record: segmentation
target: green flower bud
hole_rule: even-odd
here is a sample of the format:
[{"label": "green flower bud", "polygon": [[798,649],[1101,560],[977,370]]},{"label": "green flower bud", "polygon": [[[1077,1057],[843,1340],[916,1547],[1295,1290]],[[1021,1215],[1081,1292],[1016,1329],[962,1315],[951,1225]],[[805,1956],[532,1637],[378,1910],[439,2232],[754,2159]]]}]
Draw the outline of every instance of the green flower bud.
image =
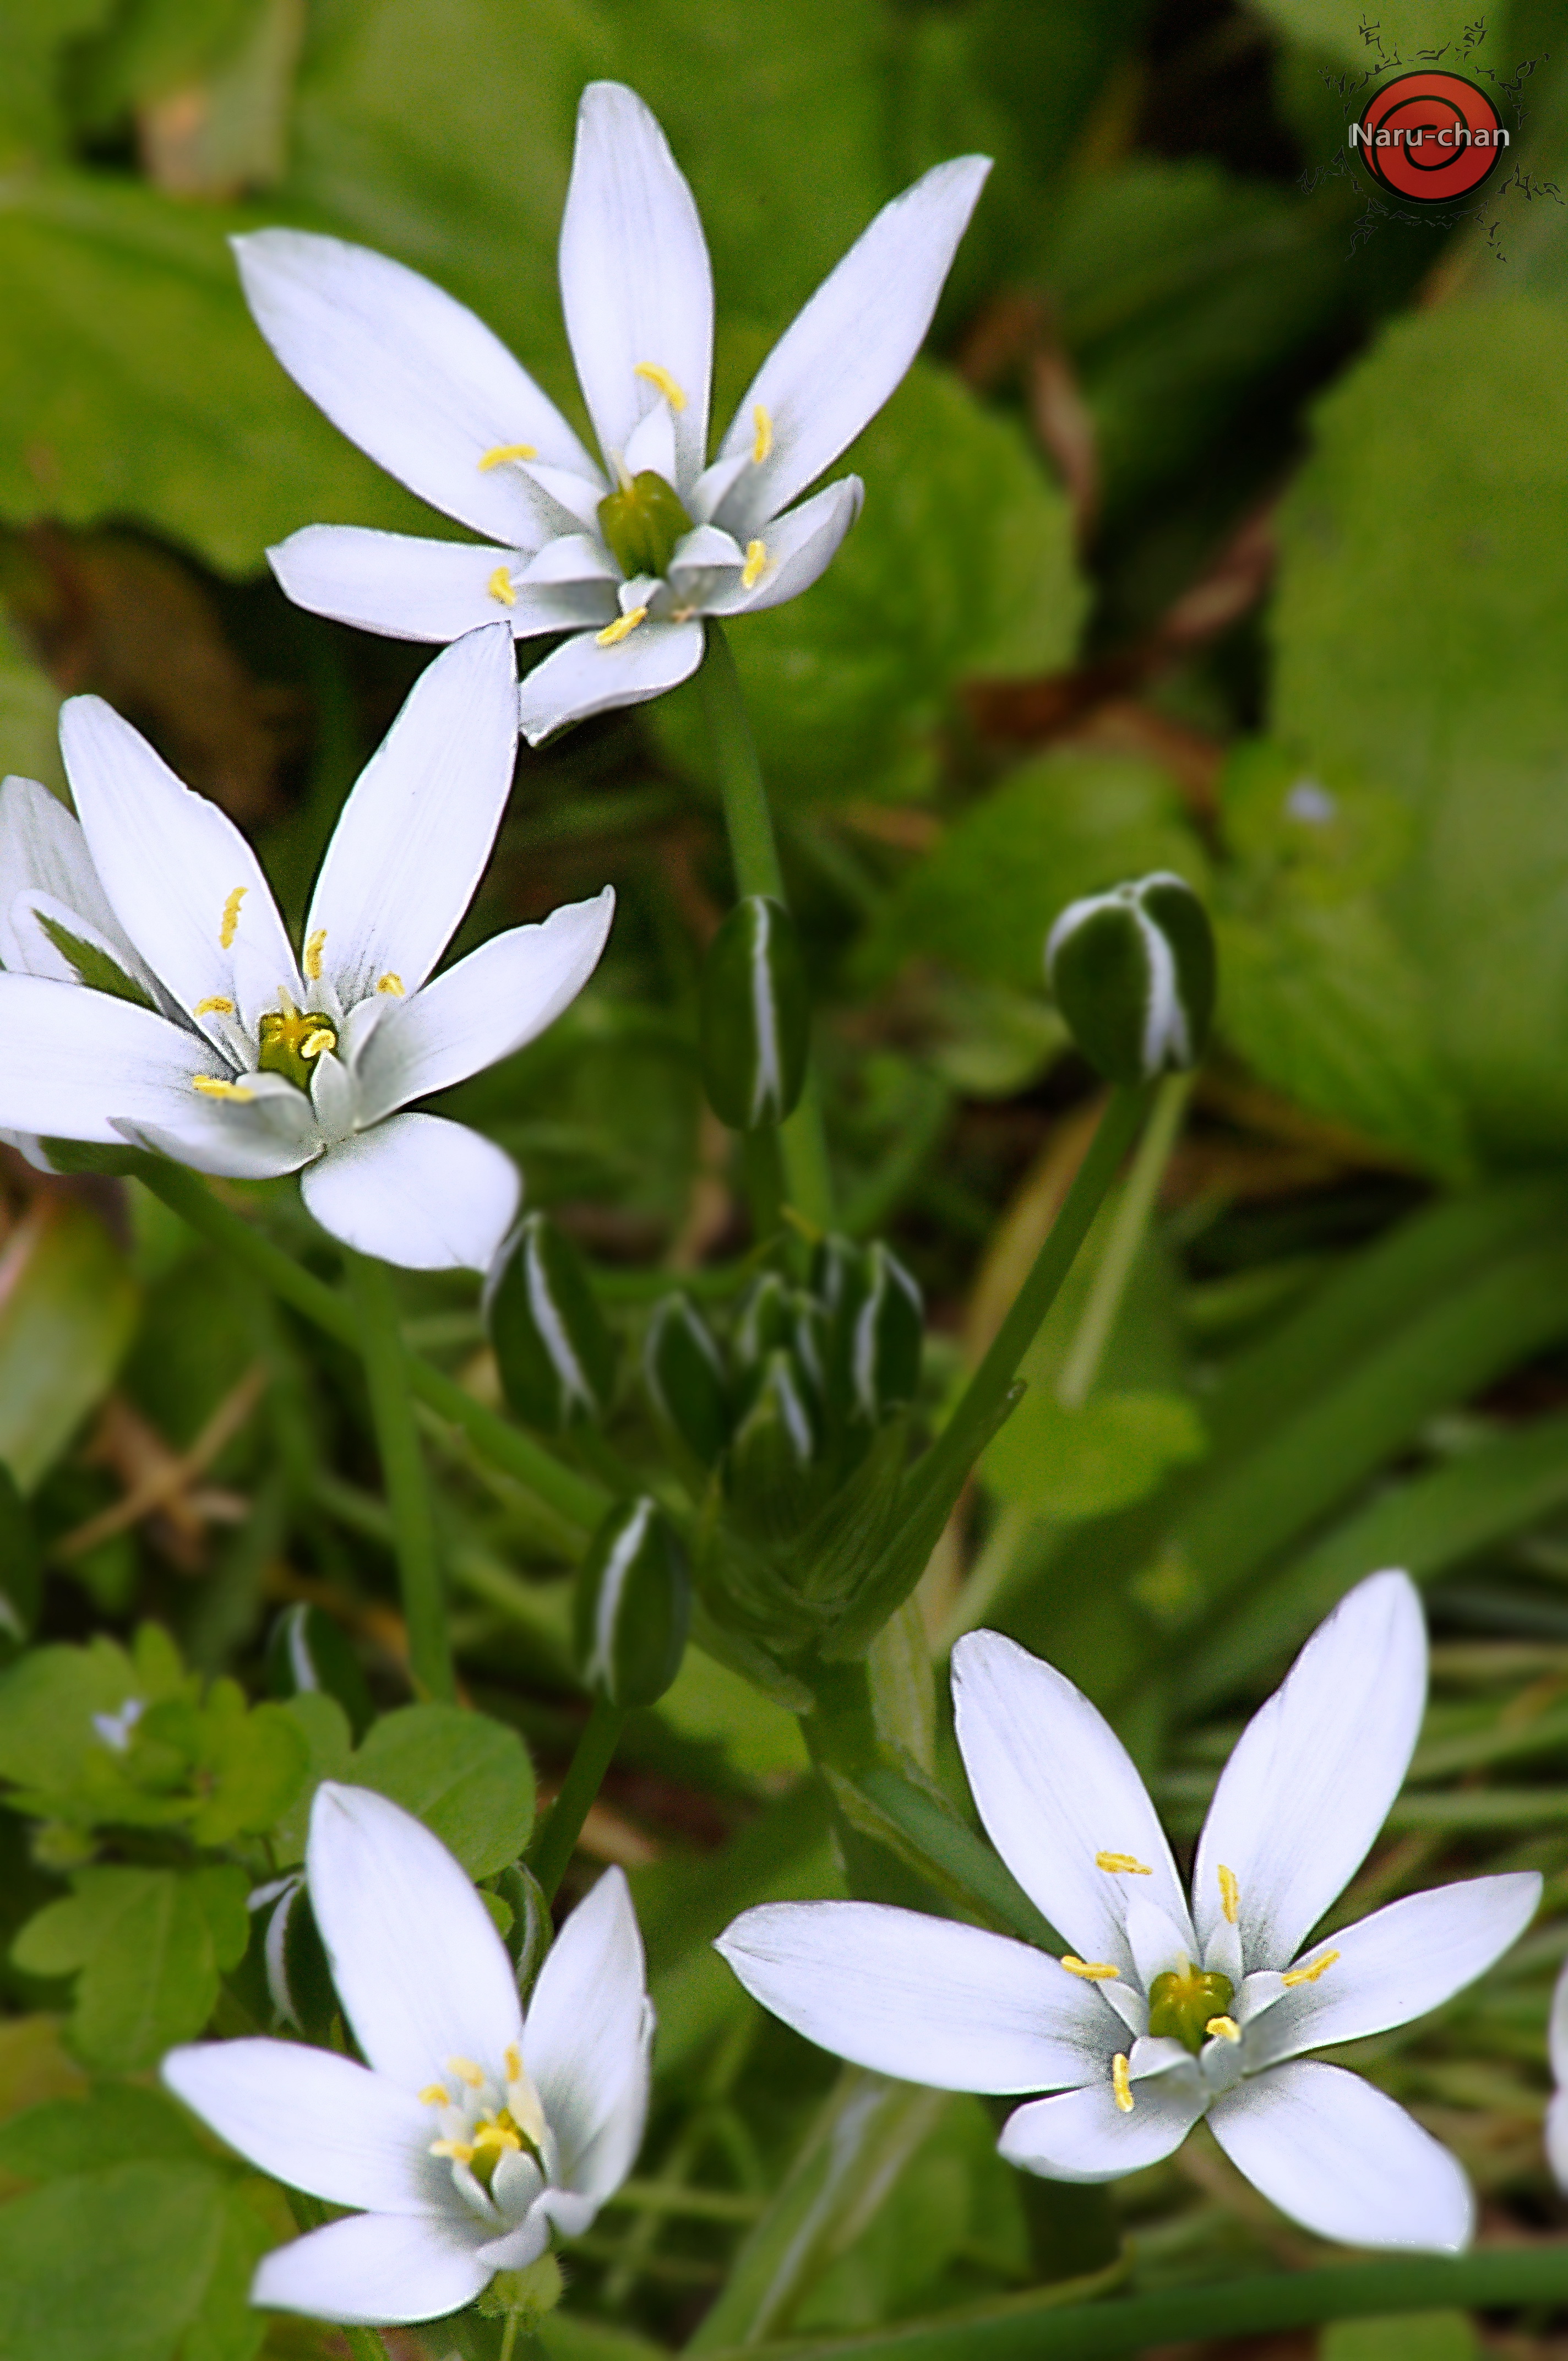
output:
[{"label": "green flower bud", "polygon": [[707,1098],[723,1123],[743,1133],[778,1125],[795,1109],[804,1085],[809,1048],[809,996],[803,952],[793,922],[782,905],[769,897],[751,895],[738,903],[715,935],[702,971],[700,1000],[701,1063]]},{"label": "green flower bud", "polygon": [[318,2041],[325,2041],[337,2008],[324,1950],[302,1875],[297,1872],[253,1891],[248,1901],[260,1941],[267,1993],[278,2022]]},{"label": "green flower bud", "polygon": [[658,1412],[705,1467],[714,1465],[729,1438],[730,1420],[726,1378],[717,1342],[687,1298],[678,1293],[663,1299],[655,1309],[644,1341],[643,1367],[647,1389]]},{"label": "green flower bud", "polygon": [[795,1333],[795,1314],[793,1289],[777,1272],[767,1271],[757,1279],[745,1299],[732,1334],[732,1350],[737,1367],[745,1374],[758,1371],[772,1351],[789,1345]]},{"label": "green flower bud", "polygon": [[855,1307],[850,1333],[850,1374],[855,1404],[861,1416],[876,1423],[894,1406],[913,1401],[918,1388],[924,1330],[924,1306],[919,1284],[888,1246],[878,1240],[865,1251],[863,1292]]},{"label": "green flower bud", "polygon": [[817,1437],[806,1393],[792,1355],[782,1346],[769,1354],[762,1365],[755,1397],[730,1444],[728,1466],[730,1494],[739,1506],[782,1528],[793,1522],[805,1499],[804,1482],[817,1455]]},{"label": "green flower bud", "polygon": [[513,1969],[520,1994],[526,2002],[553,1940],[554,1929],[550,1905],[538,1880],[525,1863],[519,1861],[501,1871],[493,1881],[495,1893],[511,1911],[511,1925],[503,1938]]},{"label": "green flower bud", "polygon": [[602,1521],[577,1572],[574,1603],[574,1652],[587,1686],[624,1708],[651,1706],[664,1693],[679,1670],[688,1626],[690,1604],[689,1576],[679,1541],[650,1496],[617,1503]]},{"label": "green flower bud", "polygon": [[318,1607],[301,1603],[285,1608],[275,1619],[266,1646],[267,1684],[273,1697],[286,1697],[313,1690],[332,1696],[346,1713],[356,1738],[364,1734],[373,1718],[373,1708],[363,1670],[340,1626]]},{"label": "green flower bud", "polygon": [[560,1433],[581,1421],[598,1422],[607,1410],[614,1385],[616,1351],[582,1259],[565,1235],[543,1213],[529,1215],[502,1247],[485,1285],[484,1310],[508,1403],[522,1421],[547,1433]]},{"label": "green flower bud", "polygon": [[1075,901],[1061,913],[1049,933],[1045,952],[1047,979],[1080,1051],[1095,1069],[1115,1083],[1136,1084],[1169,1069],[1185,1069],[1198,1062],[1206,1041],[1215,994],[1215,957],[1212,928],[1202,904],[1183,880],[1169,873],[1158,873],[1105,894]]}]

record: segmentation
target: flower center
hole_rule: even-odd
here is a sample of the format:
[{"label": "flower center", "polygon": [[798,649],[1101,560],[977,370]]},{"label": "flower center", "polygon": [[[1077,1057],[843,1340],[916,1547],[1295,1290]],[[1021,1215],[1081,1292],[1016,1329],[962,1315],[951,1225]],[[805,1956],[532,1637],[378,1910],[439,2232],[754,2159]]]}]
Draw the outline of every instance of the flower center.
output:
[{"label": "flower center", "polygon": [[316,1012],[301,1012],[291,1005],[281,1012],[264,1013],[259,1021],[258,1070],[281,1075],[303,1092],[309,1090],[313,1068],[323,1053],[336,1049],[338,1034],[330,1021]]},{"label": "flower center", "polygon": [[603,538],[629,579],[641,575],[663,577],[677,543],[693,529],[692,521],[674,489],[655,470],[648,469],[622,481],[598,506],[598,516]]},{"label": "flower center", "polygon": [[1231,1979],[1222,1972],[1197,1971],[1184,1963],[1180,1970],[1165,1971],[1154,1978],[1149,1989],[1148,2030],[1150,2037],[1174,2037],[1195,2055],[1200,2052],[1216,2019],[1230,2025],[1228,2012],[1234,1988]]}]

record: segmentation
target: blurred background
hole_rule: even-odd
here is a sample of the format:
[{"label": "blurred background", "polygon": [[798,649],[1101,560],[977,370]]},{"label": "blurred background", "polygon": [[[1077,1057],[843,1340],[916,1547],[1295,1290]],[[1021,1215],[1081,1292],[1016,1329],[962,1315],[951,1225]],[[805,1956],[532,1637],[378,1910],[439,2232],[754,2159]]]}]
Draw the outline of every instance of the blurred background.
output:
[{"label": "blurred background", "polygon": [[[921,1590],[933,1651],[984,1616],[1052,1656],[1119,1716],[1190,1834],[1242,1711],[1350,1579],[1397,1556],[1430,1586],[1440,1681],[1424,1753],[1358,1906],[1466,1865],[1534,1862],[1552,1878],[1544,1929],[1458,2016],[1378,2045],[1377,2073],[1460,2147],[1508,2237],[1561,2224],[1539,2161],[1544,1997],[1568,1908],[1568,17],[1557,0],[1361,7],[1347,0],[0,0],[0,765],[55,783],[60,697],[101,692],[255,837],[294,924],[343,796],[429,654],[292,610],[266,574],[265,546],[313,521],[452,533],[341,439],[281,373],[243,309],[225,236],[269,222],[324,230],[397,255],[475,307],[579,424],[554,267],[578,91],[598,75],[627,80],[652,104],[695,190],[714,255],[720,419],[771,340],[881,204],[935,160],[979,148],[997,162],[922,361],[850,456],[868,487],[861,523],[813,592],[732,632],[818,994],[817,1040],[844,1226],[891,1237],[927,1290],[932,1410],[992,1333],[1082,1152],[1098,1090],[1043,995],[1042,938],[1065,901],[1153,868],[1176,869],[1208,896],[1221,940],[1221,1022],[1092,1392],[1074,1404],[1053,1389],[1081,1301],[1068,1301],[1032,1356],[1030,1397],[989,1455]],[[7,1161],[0,1244],[0,1438],[49,1566],[40,1631],[63,1639],[161,1619],[197,1665],[265,1686],[261,1645],[280,1605],[311,1602],[338,1626],[383,1702],[407,1695],[382,1508],[356,1369],[206,1257],[144,1193],[109,1181],[47,1182]],[[648,1417],[630,1373],[646,1310],[677,1276],[722,1322],[750,1237],[731,1138],[704,1109],[696,1057],[696,976],[730,891],[717,801],[690,690],[522,755],[499,852],[459,946],[613,881],[620,917],[596,985],[532,1049],[454,1093],[584,1249],[624,1345],[620,1439],[636,1455]],[[664,2028],[657,2155],[736,2205],[609,2216],[578,2268],[591,2305],[662,2335],[697,2318],[829,2070],[739,1999],[705,1944],[743,1901],[828,1888],[835,1873],[793,1719],[694,1653],[671,1698],[638,1721],[588,1831],[589,1855],[636,1870]],[[853,2325],[1003,2290],[1044,2268],[979,2103],[944,2102],[884,2211],[827,2258],[801,2324]],[[549,1784],[582,1716],[564,1643],[572,1534],[435,1437],[467,1693],[528,1736]],[[1492,93],[1512,145],[1469,207],[1403,208],[1344,162],[1346,124],[1378,75],[1437,54]],[[1201,2146],[1124,2187],[1147,2284],[1296,2257],[1305,2248]],[[469,1285],[410,1282],[410,1334],[492,1390]],[[0,1916],[14,1926],[56,1888],[19,1821],[3,1822]],[[284,1241],[317,1252],[288,1188],[248,1194]],[[5,1966],[14,2009],[62,1990]]]}]

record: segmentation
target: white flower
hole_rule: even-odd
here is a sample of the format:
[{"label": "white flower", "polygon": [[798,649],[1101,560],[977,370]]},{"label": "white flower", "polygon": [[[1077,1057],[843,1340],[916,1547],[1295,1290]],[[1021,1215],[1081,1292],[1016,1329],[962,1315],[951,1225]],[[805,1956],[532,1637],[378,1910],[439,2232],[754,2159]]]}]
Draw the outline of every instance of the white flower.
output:
[{"label": "white flower", "polygon": [[1545,2142],[1549,2163],[1560,2187],[1568,2192],[1568,1964],[1560,1974],[1553,1993],[1549,2026],[1549,2056],[1555,2089],[1548,2107],[1545,2127]]},{"label": "white flower", "polygon": [[749,1992],[809,2038],[874,2070],[938,2087],[997,2093],[1053,2092],[1019,2107],[1003,2128],[1001,2152],[1020,2167],[1070,2182],[1108,2180],[1165,2158],[1203,2114],[1226,2154],[1271,2202],[1320,2235],[1354,2246],[1453,2250],[1468,2244],[1475,2209],[1454,2159],[1395,2103],[1354,2074],[1299,2054],[1391,2028],[1432,2009],[1486,1971],[1524,1928],[1540,1900],[1536,1874],[1491,1876],[1404,1898],[1321,1941],[1307,1938],[1365,1857],[1399,1787],[1419,1730],[1426,1687],[1425,1633],[1419,1599],[1406,1576],[1385,1572],[1360,1584],[1307,1644],[1287,1681],[1247,1726],[1221,1779],[1197,1850],[1190,1913],[1154,1808],[1128,1755],[1098,1712],[1066,1678],[998,1633],[972,1633],[954,1652],[957,1734],[981,1819],[1017,1881],[1074,1949],[1061,1960],[1002,1936],[901,1910],[855,1903],[779,1904],[743,1913],[718,1945]]},{"label": "white flower", "polygon": [[505,1949],[481,1899],[444,1845],[400,1807],[363,1788],[323,1784],[313,1807],[306,1866],[310,1895],[344,2012],[367,2064],[295,2042],[248,2038],[179,2048],[165,2058],[162,2079],[228,2144],[268,2174],[335,2205],[362,2209],[267,2256],[250,2290],[255,2302],[345,2323],[390,2324],[438,2317],[468,2302],[497,2271],[523,2268],[545,2250],[552,2229],[580,2235],[634,2162],[646,2112],[652,2019],[638,1930],[623,1873],[610,1869],[572,1914],[543,1965],[525,2018]]},{"label": "white flower", "polygon": [[630,89],[601,82],[584,92],[561,238],[560,274],[566,328],[604,468],[520,365],[469,311],[417,273],[374,252],[323,236],[277,228],[235,240],[246,292],[259,326],[285,368],[342,431],[422,498],[486,537],[483,547],[332,526],[308,527],[269,554],[280,584],[297,604],[364,628],[414,639],[446,641],[504,611],[517,637],[576,632],[521,683],[522,726],[532,743],[576,718],[653,697],[689,675],[704,653],[700,617],[754,612],[798,595],[825,570],[859,511],[862,486],[850,477],[790,507],[886,401],[917,351],[990,163],[975,156],[938,166],[879,214],[763,362],[709,467],[707,456],[714,311],[709,261],[694,199],[652,114]]},{"label": "white flower", "polygon": [[80,823],[36,782],[11,777],[0,792],[0,1122],[21,1134],[146,1147],[207,1173],[255,1180],[298,1170],[310,1213],[348,1246],[411,1268],[486,1268],[513,1220],[521,1190],[516,1168],[500,1149],[464,1126],[402,1108],[511,1053],[548,1026],[577,994],[598,961],[614,911],[611,891],[490,939],[433,982],[429,978],[470,902],[493,843],[512,779],[517,721],[510,637],[495,624],[446,649],[425,672],[348,798],[318,877],[298,961],[251,848],[218,807],[185,788],[139,735],[97,697],[74,697],[62,708],[61,743]]}]

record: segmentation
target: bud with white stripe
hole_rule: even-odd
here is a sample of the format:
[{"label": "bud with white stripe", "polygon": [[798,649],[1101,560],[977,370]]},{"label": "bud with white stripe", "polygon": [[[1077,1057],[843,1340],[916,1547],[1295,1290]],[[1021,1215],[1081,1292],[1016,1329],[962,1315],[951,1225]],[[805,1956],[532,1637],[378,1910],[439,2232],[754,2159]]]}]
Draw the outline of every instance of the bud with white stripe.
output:
[{"label": "bud with white stripe", "polygon": [[690,1609],[689,1576],[680,1543],[651,1496],[618,1502],[602,1521],[576,1575],[574,1602],[574,1650],[586,1686],[622,1709],[651,1706],[667,1690],[678,1672],[685,1642]]},{"label": "bud with white stripe", "polygon": [[728,1442],[730,1423],[729,1389],[718,1347],[708,1327],[685,1296],[677,1292],[662,1300],[653,1312],[644,1343],[643,1371],[648,1391],[662,1420],[704,1467],[712,1467]]},{"label": "bud with white stripe", "polygon": [[598,1422],[608,1408],[615,1382],[616,1351],[582,1259],[565,1235],[543,1213],[529,1215],[505,1242],[485,1284],[484,1311],[507,1402],[521,1420],[547,1433],[559,1433],[582,1422]]},{"label": "bud with white stripe", "polygon": [[703,968],[700,996],[700,1050],[705,1086],[710,1104],[724,1124],[745,1133],[784,1123],[797,1103],[805,1082],[809,1049],[809,997],[804,955],[793,921],[779,901],[751,895],[738,902],[713,938]]},{"label": "bud with white stripe", "polygon": [[1215,994],[1215,955],[1212,928],[1202,904],[1185,881],[1171,873],[1157,873],[1102,895],[1074,901],[1058,917],[1046,943],[1047,979],[1081,1053],[1107,1079],[1127,1086],[1148,1081],[1166,1070],[1189,1068],[1198,1061],[1205,1046]]}]

